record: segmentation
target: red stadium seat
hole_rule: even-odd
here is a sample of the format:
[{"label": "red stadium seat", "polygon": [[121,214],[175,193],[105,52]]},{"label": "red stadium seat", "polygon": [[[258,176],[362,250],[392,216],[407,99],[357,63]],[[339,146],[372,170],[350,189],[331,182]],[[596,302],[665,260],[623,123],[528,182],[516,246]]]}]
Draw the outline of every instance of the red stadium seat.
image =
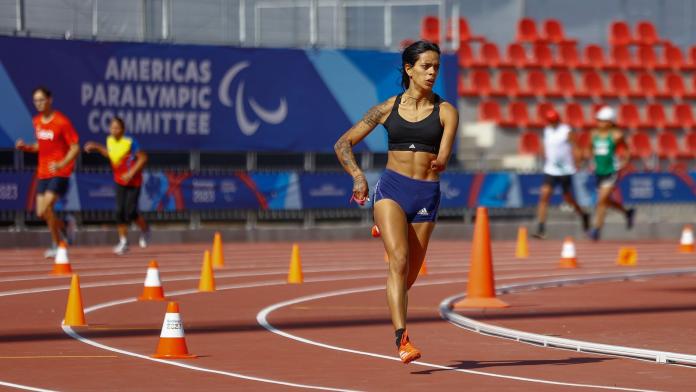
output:
[{"label": "red stadium seat", "polygon": [[580,150],[584,151],[590,148],[591,142],[591,131],[588,129],[577,132],[576,141],[577,146]]},{"label": "red stadium seat", "polygon": [[582,78],[583,82],[583,92],[589,96],[594,98],[598,98],[602,97],[605,93],[604,86],[601,76],[597,72],[593,71],[588,71],[584,73]]},{"label": "red stadium seat", "polygon": [[653,70],[658,64],[657,58],[654,51],[652,46],[646,45],[640,45],[638,49],[638,63],[639,67],[649,70]]},{"label": "red stadium seat", "polygon": [[696,158],[696,132],[693,131],[686,134],[686,141],[685,139],[686,145],[685,154],[690,157],[692,158]]},{"label": "red stadium seat", "polygon": [[540,39],[536,27],[536,23],[533,19],[529,18],[523,18],[518,21],[516,41],[519,42],[528,42],[532,43],[537,41]]},{"label": "red stadium seat", "polygon": [[677,73],[668,73],[665,77],[664,89],[660,95],[667,97],[672,97],[680,99],[684,98],[687,94],[685,86],[681,74]]},{"label": "red stadium seat", "polygon": [[619,126],[634,129],[638,129],[642,124],[638,108],[635,104],[629,103],[627,104],[622,104],[619,106],[618,117],[618,122]]},{"label": "red stadium seat", "polygon": [[546,113],[550,110],[554,109],[553,104],[548,102],[541,102],[537,105],[536,114],[536,118],[533,122],[535,126],[541,127],[545,126],[547,122],[546,117]]},{"label": "red stadium seat", "polygon": [[576,44],[566,42],[562,43],[558,46],[558,54],[555,61],[554,66],[560,68],[569,68],[573,69],[578,68],[581,64]]},{"label": "red stadium seat", "polygon": [[634,44],[634,39],[632,38],[629,26],[626,21],[613,21],[610,25],[609,38],[609,42],[611,46],[624,45]]},{"label": "red stadium seat", "polygon": [[516,97],[521,95],[521,92],[517,75],[514,71],[504,70],[499,73],[498,85],[499,87],[499,93],[505,95],[509,97]]},{"label": "red stadium seat", "polygon": [[549,45],[543,42],[538,42],[533,46],[533,51],[534,55],[530,65],[535,66],[546,68],[550,68],[554,63],[553,55]]},{"label": "red stadium seat", "polygon": [[647,106],[647,113],[645,121],[643,125],[644,127],[654,129],[663,129],[668,126],[668,122],[667,117],[665,113],[664,107],[658,103],[652,103]]},{"label": "red stadium seat", "polygon": [[542,39],[552,43],[559,44],[571,44],[575,45],[576,41],[568,38],[565,36],[563,26],[559,20],[553,19],[548,19],[543,22],[543,32]]},{"label": "red stadium seat", "polygon": [[518,68],[523,68],[529,64],[526,53],[524,48],[521,44],[517,43],[511,43],[507,49],[507,65],[512,66]]},{"label": "red stadium seat", "polygon": [[421,22],[421,38],[434,43],[439,44],[440,38],[440,22],[438,16],[425,16]]},{"label": "red stadium seat", "polygon": [[458,64],[460,68],[468,68],[474,65],[476,62],[474,58],[472,49],[468,43],[461,43],[457,52]]},{"label": "red stadium seat", "polygon": [[[460,17],[458,20],[458,28],[459,40],[460,46],[465,43],[472,41],[476,41],[485,42],[485,38],[482,36],[477,36],[472,34],[470,27],[466,18]],[[447,40],[450,41],[454,40],[454,37],[451,23],[447,23]]]},{"label": "red stadium seat", "polygon": [[685,155],[680,149],[679,144],[677,138],[674,133],[670,132],[660,132],[658,136],[658,157],[662,159],[666,159],[675,160],[680,157]]},{"label": "red stadium seat", "polygon": [[497,123],[501,123],[502,119],[501,110],[500,106],[497,101],[490,100],[492,101],[484,101],[479,104],[479,121],[489,121]]},{"label": "red stadium seat", "polygon": [[478,96],[487,97],[493,92],[490,76],[488,71],[482,70],[475,70],[470,73],[470,85],[474,91]]},{"label": "red stadium seat", "polygon": [[631,95],[632,91],[628,77],[624,73],[618,72],[613,72],[610,76],[610,92],[605,92],[605,96],[617,96],[621,98],[627,98]]},{"label": "red stadium seat", "polygon": [[613,46],[611,49],[611,61],[610,66],[613,68],[618,68],[624,70],[626,70],[634,66],[634,62],[631,53],[627,45],[622,45],[620,46]]},{"label": "red stadium seat", "polygon": [[638,86],[637,90],[632,94],[635,96],[648,98],[653,99],[659,94],[659,90],[655,79],[653,75],[649,73],[642,73],[638,75]]},{"label": "red stadium seat", "polygon": [[652,144],[650,140],[650,136],[646,132],[640,131],[632,134],[630,138],[631,152],[631,156],[634,158],[638,158],[646,160],[650,159],[653,155],[653,149]]},{"label": "red stadium seat", "polygon": [[678,46],[670,45],[665,45],[663,52],[662,60],[658,63],[658,68],[663,69],[671,69],[674,71],[678,71],[685,67],[685,62],[683,54],[681,50]]},{"label": "red stadium seat", "polygon": [[582,93],[577,90],[573,74],[566,70],[562,70],[555,73],[555,87],[554,85],[553,95],[562,96],[569,99],[575,96],[588,96]]},{"label": "red stadium seat", "polygon": [[464,77],[464,76],[459,75],[457,81],[457,92],[459,97],[467,96],[468,94],[467,88],[465,84]]},{"label": "red stadium seat", "polygon": [[493,91],[489,73],[484,70],[474,70],[468,73],[468,83],[464,78],[460,79],[461,83],[460,96],[476,96],[487,97],[491,95]]},{"label": "red stadium seat", "polygon": [[549,94],[549,93],[546,81],[546,75],[543,71],[537,70],[532,70],[527,73],[527,90],[528,94],[539,97],[543,97]]},{"label": "red stadium seat", "polygon": [[608,64],[604,55],[604,52],[601,46],[595,45],[589,45],[585,48],[584,55],[584,66],[587,67],[597,69],[602,69],[606,68]]},{"label": "red stadium seat", "polygon": [[583,108],[579,103],[575,102],[570,102],[565,107],[565,114],[564,118],[566,123],[568,123],[571,127],[579,129],[583,128],[589,125],[585,118]]},{"label": "red stadium seat", "polygon": [[692,129],[696,124],[690,104],[683,103],[673,105],[673,119],[674,123],[672,125],[673,127],[683,129]]},{"label": "red stadium seat", "polygon": [[490,42],[485,42],[480,48],[479,65],[487,67],[498,68],[501,64],[501,57],[498,48],[495,44]]},{"label": "red stadium seat", "polygon": [[520,154],[537,155],[541,154],[541,141],[539,136],[536,132],[532,131],[525,131],[520,135],[519,144],[519,150]]},{"label": "red stadium seat", "polygon": [[690,47],[688,53],[688,57],[685,64],[684,64],[683,68],[687,70],[695,70],[696,68],[696,45]]},{"label": "red stadium seat", "polygon": [[509,104],[508,111],[509,109],[509,114],[507,122],[506,121],[507,125],[515,127],[526,128],[530,126],[531,122],[529,117],[527,103],[522,101],[514,101]]},{"label": "red stadium seat", "polygon": [[645,45],[654,45],[658,44],[665,43],[665,41],[661,40],[657,31],[657,30],[652,22],[647,20],[637,21],[636,28],[636,35],[635,33],[636,41]]}]

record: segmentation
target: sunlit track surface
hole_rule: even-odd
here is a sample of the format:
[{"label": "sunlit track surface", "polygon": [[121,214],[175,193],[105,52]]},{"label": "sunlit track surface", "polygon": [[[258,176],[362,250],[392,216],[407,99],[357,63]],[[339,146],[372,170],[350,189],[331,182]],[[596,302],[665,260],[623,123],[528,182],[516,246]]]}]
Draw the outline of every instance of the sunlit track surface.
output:
[{"label": "sunlit track surface", "polygon": [[[686,390],[696,379],[694,370],[572,352],[548,350],[475,334],[453,327],[438,317],[438,304],[442,299],[465,290],[471,248],[469,242],[433,241],[427,256],[429,275],[421,277],[410,297],[409,328],[415,343],[424,351],[423,366],[403,366],[395,360],[395,348],[383,290],[386,268],[380,241],[300,243],[306,283],[302,285],[285,285],[291,243],[225,244],[226,268],[216,272],[216,282],[223,290],[208,294],[195,293],[203,252],[210,244],[153,246],[118,258],[110,253],[110,247],[70,248],[72,268],[80,274],[86,308],[105,303],[87,314],[90,327],[74,331],[101,348],[68,337],[58,325],[64,314],[69,278],[50,276],[51,262],[41,259],[42,249],[7,251],[0,263],[0,299],[7,316],[0,329],[4,357],[0,357],[0,382],[48,390],[279,390],[314,387],[342,390],[416,390],[424,388],[482,390],[567,390],[602,388],[622,390]],[[596,327],[600,338],[615,340],[642,338],[661,347],[688,345],[694,323],[677,290],[659,292],[659,298],[668,303],[672,295],[676,304],[668,311],[618,314],[603,312],[581,318],[558,314],[566,304],[576,310],[575,296],[596,298],[601,290],[609,291],[600,307],[616,304],[633,310],[646,301],[640,299],[641,287],[626,286],[636,304],[615,295],[620,284],[612,287],[567,287],[536,300],[536,294],[518,293],[503,296],[514,306],[507,311],[515,317],[504,319],[505,314],[482,313],[502,323],[537,327],[533,332],[574,333],[585,339],[593,333],[588,324],[611,325],[636,315],[671,320],[682,328],[684,338],[651,330],[633,330],[628,324],[614,331]],[[677,253],[675,243],[576,243],[581,268],[573,270],[558,269],[561,243],[531,241],[529,259],[514,259],[514,242],[496,242],[493,247],[496,277],[503,284],[553,277],[596,276],[628,270],[615,265],[619,245],[636,246],[639,255],[638,264],[629,271],[654,271],[695,266],[696,257]],[[140,294],[148,260],[157,259],[167,294],[180,301],[189,349],[202,358],[184,363],[199,370],[150,361],[132,355],[146,356],[155,351],[165,304],[134,302],[128,299]],[[271,324],[283,332],[325,345],[374,354],[367,356],[329,349],[270,333],[257,323],[256,315],[268,306],[307,296],[317,296],[316,300],[285,306],[268,316]],[[686,291],[693,281],[681,277],[669,283]],[[337,290],[356,291],[342,296],[325,297],[321,294]],[[524,316],[532,308],[545,314],[532,318]],[[363,293],[354,290],[372,285],[376,289]],[[559,317],[563,319],[564,331],[557,331]],[[577,331],[566,320],[579,322]],[[554,313],[545,309],[555,305]]]}]

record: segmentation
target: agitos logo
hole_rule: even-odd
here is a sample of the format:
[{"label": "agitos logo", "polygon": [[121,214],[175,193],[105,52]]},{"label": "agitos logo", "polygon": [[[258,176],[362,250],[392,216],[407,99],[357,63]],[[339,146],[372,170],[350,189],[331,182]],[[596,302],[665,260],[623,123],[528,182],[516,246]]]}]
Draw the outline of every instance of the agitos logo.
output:
[{"label": "agitos logo", "polygon": [[[258,104],[252,96],[248,98],[245,94],[245,82],[243,79],[238,82],[236,89],[234,103],[229,95],[230,89],[236,77],[241,71],[250,66],[249,61],[242,61],[232,66],[221,80],[218,93],[220,102],[227,107],[234,107],[237,122],[241,131],[244,135],[250,136],[256,133],[262,122],[275,125],[281,123],[286,119],[288,112],[287,102],[285,97],[280,97],[280,102],[277,108],[272,110],[264,108]],[[257,118],[251,118],[247,117],[245,105],[247,103]]]}]

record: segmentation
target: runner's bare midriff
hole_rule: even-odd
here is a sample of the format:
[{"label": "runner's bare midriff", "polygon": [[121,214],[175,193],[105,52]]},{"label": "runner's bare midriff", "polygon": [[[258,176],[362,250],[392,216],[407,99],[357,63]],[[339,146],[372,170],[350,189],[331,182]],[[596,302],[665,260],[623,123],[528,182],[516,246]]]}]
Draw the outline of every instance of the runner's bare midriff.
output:
[{"label": "runner's bare midriff", "polygon": [[418,180],[439,181],[439,174],[431,170],[430,165],[431,161],[437,158],[437,155],[427,152],[397,151],[389,151],[388,156],[387,169],[391,170],[403,175]]}]

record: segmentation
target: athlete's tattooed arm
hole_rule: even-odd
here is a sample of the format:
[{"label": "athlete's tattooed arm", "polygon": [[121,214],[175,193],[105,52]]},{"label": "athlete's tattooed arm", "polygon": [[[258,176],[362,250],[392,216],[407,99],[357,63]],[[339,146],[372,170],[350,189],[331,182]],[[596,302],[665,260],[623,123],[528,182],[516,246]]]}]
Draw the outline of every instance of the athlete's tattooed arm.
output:
[{"label": "athlete's tattooed arm", "polygon": [[359,166],[352,151],[352,147],[356,145],[368,135],[379,124],[384,122],[389,113],[389,109],[393,104],[395,97],[390,99],[371,108],[364,116],[361,120],[344,133],[334,145],[334,149],[338,159],[345,170],[353,177],[354,183],[353,191],[355,198],[363,200],[368,196],[368,187],[366,179]]}]

